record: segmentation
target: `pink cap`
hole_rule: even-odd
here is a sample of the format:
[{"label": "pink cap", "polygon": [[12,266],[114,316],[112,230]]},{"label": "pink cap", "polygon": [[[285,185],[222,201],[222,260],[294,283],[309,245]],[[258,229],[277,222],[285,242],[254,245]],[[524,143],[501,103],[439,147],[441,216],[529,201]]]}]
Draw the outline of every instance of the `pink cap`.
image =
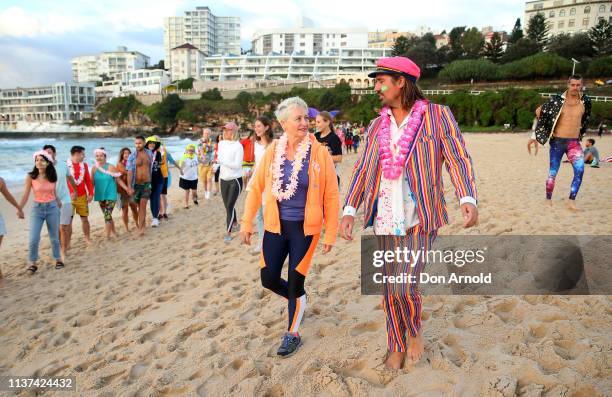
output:
[{"label": "pink cap", "polygon": [[232,121],[231,121],[227,123],[223,126],[223,129],[237,130],[238,128],[237,124]]},{"label": "pink cap", "polygon": [[389,57],[387,58],[382,58],[378,60],[376,65],[377,67],[376,71],[370,73],[368,77],[372,78],[379,74],[392,74],[403,75],[415,82],[420,76],[420,68],[411,59],[404,57]]}]

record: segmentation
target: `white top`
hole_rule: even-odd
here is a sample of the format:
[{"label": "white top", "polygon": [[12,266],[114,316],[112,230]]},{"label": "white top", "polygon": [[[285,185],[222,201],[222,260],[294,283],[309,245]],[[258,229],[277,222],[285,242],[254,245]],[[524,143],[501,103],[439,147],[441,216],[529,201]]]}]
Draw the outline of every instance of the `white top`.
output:
[{"label": "white top", "polygon": [[[374,224],[375,234],[386,235],[405,235],[406,230],[420,223],[416,209],[416,203],[413,195],[409,188],[407,176],[404,167],[400,178],[394,180],[390,180],[381,175],[380,185],[377,206],[377,212]],[[390,119],[390,129],[391,141],[393,145],[392,150],[395,157],[400,149],[395,146],[401,136],[402,131],[409,119],[410,114],[406,116],[402,123],[398,126],[390,109],[389,111]],[[344,207],[343,216],[349,215],[354,217],[356,213],[356,209],[348,205]],[[476,201],[473,197],[467,196],[460,199],[460,205],[466,203],[470,203],[476,206]]]},{"label": "white top", "polygon": [[179,177],[185,180],[193,181],[198,179],[198,157],[196,156],[192,159],[186,158],[180,161],[183,170],[183,174]]},{"label": "white top", "polygon": [[243,171],[242,166],[244,154],[243,146],[242,146],[239,141],[221,140],[218,146],[217,161],[220,165],[220,174],[219,176],[221,180],[231,180],[241,178]]},{"label": "white top", "polygon": [[254,150],[255,156],[255,165],[256,167],[260,160],[263,156],[265,152],[266,146],[263,144],[256,141]]}]

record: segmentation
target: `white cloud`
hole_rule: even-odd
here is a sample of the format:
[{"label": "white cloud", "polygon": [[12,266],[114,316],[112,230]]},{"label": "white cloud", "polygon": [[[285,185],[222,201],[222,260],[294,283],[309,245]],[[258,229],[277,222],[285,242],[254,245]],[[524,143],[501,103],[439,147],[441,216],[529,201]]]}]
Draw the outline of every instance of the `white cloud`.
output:
[{"label": "white cloud", "polygon": [[69,60],[63,58],[38,49],[24,46],[14,45],[2,45],[0,48],[0,89],[19,86],[26,87],[31,87],[41,85],[46,85],[54,82],[69,81],[72,79]]},{"label": "white cloud", "polygon": [[77,20],[66,15],[54,12],[47,13],[46,15],[38,15],[28,12],[21,8],[16,6],[12,6],[4,10],[0,11],[0,37],[4,36],[17,37],[33,37],[47,35],[60,34],[76,30],[80,28],[80,24]]}]

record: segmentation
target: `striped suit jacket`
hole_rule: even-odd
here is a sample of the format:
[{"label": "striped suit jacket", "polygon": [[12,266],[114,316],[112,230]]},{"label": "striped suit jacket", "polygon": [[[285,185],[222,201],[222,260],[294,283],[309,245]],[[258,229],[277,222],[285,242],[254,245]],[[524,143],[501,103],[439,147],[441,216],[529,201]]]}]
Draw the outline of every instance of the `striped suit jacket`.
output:
[{"label": "striped suit jacket", "polygon": [[[472,160],[466,149],[464,140],[452,113],[447,106],[429,103],[406,162],[405,169],[409,186],[416,199],[416,209],[421,226],[425,232],[433,231],[448,223],[448,216],[444,194],[442,174],[442,164],[445,163],[459,200],[464,197],[469,196],[477,200],[477,193]],[[372,226],[377,207],[377,200],[382,170],[379,165],[378,142],[377,137],[381,124],[381,116],[371,122],[366,133],[364,149],[354,167],[344,205],[357,209],[364,204],[364,228]]]}]

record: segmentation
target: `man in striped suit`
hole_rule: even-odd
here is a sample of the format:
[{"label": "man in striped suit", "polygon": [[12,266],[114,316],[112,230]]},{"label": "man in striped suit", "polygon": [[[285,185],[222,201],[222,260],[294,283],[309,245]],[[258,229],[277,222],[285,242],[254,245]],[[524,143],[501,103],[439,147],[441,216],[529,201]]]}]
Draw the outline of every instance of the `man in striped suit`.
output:
[{"label": "man in striped suit", "polygon": [[[377,69],[368,76],[375,78],[375,87],[383,106],[379,117],[371,122],[365,135],[365,147],[354,167],[346,197],[341,227],[341,237],[351,241],[356,211],[363,204],[364,228],[373,226],[380,250],[394,250],[398,247],[416,251],[430,249],[439,228],[449,222],[443,190],[442,166],[444,162],[456,191],[466,228],[475,225],[478,219],[476,186],[472,162],[457,124],[449,108],[428,102],[416,84],[420,74],[420,68],[407,57],[381,58],[377,63]],[[406,357],[414,362],[419,360],[424,350],[420,320],[422,303],[417,281],[425,262],[418,260],[412,263],[394,262],[383,265],[383,276],[409,274],[415,282],[400,284],[385,283],[383,287],[383,307],[386,312],[388,352],[385,361],[386,366],[393,369],[401,368]]]}]

